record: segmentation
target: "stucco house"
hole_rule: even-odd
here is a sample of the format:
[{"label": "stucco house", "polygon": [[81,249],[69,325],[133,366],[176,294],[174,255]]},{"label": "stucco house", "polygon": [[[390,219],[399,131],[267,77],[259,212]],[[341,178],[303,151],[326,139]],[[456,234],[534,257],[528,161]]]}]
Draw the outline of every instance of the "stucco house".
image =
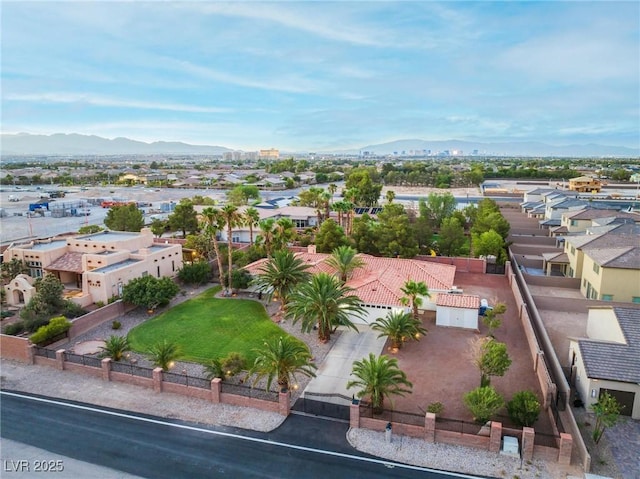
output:
[{"label": "stucco house", "polygon": [[[10,246],[4,253],[5,260],[17,259],[24,261],[30,270],[29,276],[33,278],[41,277],[45,274],[53,274],[64,284],[66,297],[82,306],[87,306],[98,301],[106,303],[113,297],[119,297],[125,284],[132,279],[146,275],[174,277],[182,266],[182,247],[178,244],[154,244],[152,231],[145,227],[139,233],[129,232],[105,231],[93,234],[37,240]],[[8,304],[17,305],[29,300],[19,287],[12,287],[19,278],[15,278],[6,287]]]},{"label": "stucco house", "polygon": [[580,399],[589,407],[597,401],[604,391],[614,396],[624,407],[621,414],[640,420],[640,309],[600,307],[589,309],[587,328],[587,338],[570,338],[569,358],[572,368],[571,375]]},{"label": "stucco house", "polygon": [[480,302],[480,298],[476,295],[454,294],[441,293],[437,295],[436,306],[437,306],[436,317],[436,326],[456,327],[460,328],[478,330],[478,321]]},{"label": "stucco house", "polygon": [[586,176],[582,176],[578,177],[569,179],[569,188],[571,191],[584,192],[599,192],[602,187],[602,182],[598,179],[592,177]]},{"label": "stucco house", "polygon": [[[450,292],[453,288],[456,266],[409,259],[385,258],[361,254],[357,256],[364,261],[364,267],[355,270],[345,285],[354,289],[356,294],[361,300],[366,312],[362,319],[354,317],[354,324],[372,324],[377,318],[384,317],[392,309],[405,307],[401,300],[404,295],[401,290],[407,280],[423,282],[427,285],[431,296],[422,298],[423,302],[421,309],[435,311],[439,294]],[[296,253],[296,257],[302,259],[309,267],[309,272],[315,274],[323,272],[334,274],[335,270],[326,262],[331,255],[311,252],[313,247],[308,252]],[[253,275],[257,275],[260,269],[267,259],[262,259],[249,265],[245,268]]]}]

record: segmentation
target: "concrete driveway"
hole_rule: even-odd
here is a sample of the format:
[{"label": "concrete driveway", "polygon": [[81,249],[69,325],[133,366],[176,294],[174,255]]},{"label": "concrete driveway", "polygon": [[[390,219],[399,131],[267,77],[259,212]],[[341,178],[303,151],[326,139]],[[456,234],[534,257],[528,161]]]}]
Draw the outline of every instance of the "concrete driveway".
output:
[{"label": "concrete driveway", "polygon": [[[350,397],[355,393],[356,389],[347,390],[346,385],[350,378],[353,362],[366,357],[371,353],[378,355],[382,352],[386,341],[386,337],[377,338],[379,332],[372,331],[370,326],[358,325],[359,333],[350,330],[344,329],[336,342],[325,358],[321,366],[316,372],[316,377],[311,380],[305,389],[304,393],[340,394]],[[327,397],[321,401],[344,404],[344,399]]]}]

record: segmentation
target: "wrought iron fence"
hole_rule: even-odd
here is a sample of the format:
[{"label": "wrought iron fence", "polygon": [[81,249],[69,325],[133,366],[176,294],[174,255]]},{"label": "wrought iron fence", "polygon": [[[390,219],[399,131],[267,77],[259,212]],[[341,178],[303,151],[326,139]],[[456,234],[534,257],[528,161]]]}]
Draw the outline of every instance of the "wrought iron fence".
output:
[{"label": "wrought iron fence", "polygon": [[264,389],[254,388],[245,385],[222,382],[221,385],[221,392],[224,393],[239,395],[252,398],[266,400],[274,402],[279,402],[278,392],[272,391],[265,391]]},{"label": "wrought iron fence", "polygon": [[96,357],[85,355],[79,355],[75,354],[65,351],[64,357],[65,361],[92,367],[101,368],[101,359]]},{"label": "wrought iron fence", "polygon": [[436,418],[436,429],[444,430],[466,434],[472,434],[477,435],[481,430],[483,426],[479,424],[456,419],[445,418],[438,416]]},{"label": "wrought iron fence", "polygon": [[123,373],[141,377],[149,378],[153,378],[153,370],[147,367],[139,366],[126,362],[120,362],[112,361],[110,365],[111,365],[111,370],[115,372]]},{"label": "wrought iron fence", "polygon": [[56,354],[55,350],[46,348],[41,346],[34,346],[34,351],[36,356],[38,356],[45,357],[50,359],[54,359],[56,358]]},{"label": "wrought iron fence", "polygon": [[190,387],[196,387],[204,389],[211,389],[211,381],[204,378],[199,377],[195,377],[184,374],[169,372],[163,372],[163,381],[177,384],[181,384]]}]

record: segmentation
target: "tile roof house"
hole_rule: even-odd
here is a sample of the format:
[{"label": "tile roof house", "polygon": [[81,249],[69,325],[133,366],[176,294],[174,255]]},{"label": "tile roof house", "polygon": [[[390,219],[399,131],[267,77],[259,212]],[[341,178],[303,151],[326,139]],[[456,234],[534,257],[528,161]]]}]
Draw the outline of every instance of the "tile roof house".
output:
[{"label": "tile roof house", "polygon": [[[374,322],[377,318],[385,316],[390,309],[397,308],[405,308],[400,299],[404,296],[401,290],[407,280],[422,281],[429,287],[431,298],[423,298],[422,310],[435,310],[439,294],[452,291],[456,267],[454,266],[409,259],[385,258],[360,254],[358,255],[365,263],[364,267],[355,270],[346,284],[355,290],[355,294],[360,298],[367,312],[363,320],[356,322],[366,324]],[[326,262],[331,255],[319,253],[306,252],[295,254],[309,266],[309,273],[316,274],[323,271],[332,275],[336,271]],[[262,265],[266,263],[268,259],[261,259],[245,267],[253,275],[258,274]]]},{"label": "tile roof house", "polygon": [[587,338],[571,338],[569,351],[572,368],[572,376],[575,380],[575,387],[582,401],[588,406],[596,402],[600,396],[605,391],[612,395],[624,406],[622,414],[640,420],[640,309],[601,307],[589,309],[587,328]]},{"label": "tile roof house", "polygon": [[[99,233],[39,240],[13,245],[4,251],[3,256],[9,261],[14,258],[24,261],[29,268],[29,277],[38,278],[46,274],[53,274],[65,285],[65,296],[83,307],[100,301],[106,304],[112,297],[119,297],[124,286],[132,279],[146,275],[174,277],[182,266],[182,247],[178,244],[162,244],[154,243],[152,231],[144,227],[139,233],[133,232],[104,231]],[[8,303],[15,306],[28,300],[24,287],[12,280],[5,288]]]},{"label": "tile roof house", "polygon": [[454,294],[441,293],[437,295],[436,304],[437,308],[436,317],[436,326],[458,327],[469,329],[478,330],[478,319],[480,304],[480,298],[476,295]]}]

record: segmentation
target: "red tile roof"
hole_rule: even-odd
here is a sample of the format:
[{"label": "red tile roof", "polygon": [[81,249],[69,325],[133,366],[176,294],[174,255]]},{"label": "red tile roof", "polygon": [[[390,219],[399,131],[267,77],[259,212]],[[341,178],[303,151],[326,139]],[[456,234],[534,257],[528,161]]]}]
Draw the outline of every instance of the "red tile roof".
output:
[{"label": "red tile roof", "polygon": [[[455,273],[455,266],[408,259],[384,258],[360,254],[358,256],[365,262],[365,266],[354,271],[351,277],[347,282],[347,286],[355,289],[357,294],[364,304],[375,304],[393,306],[401,306],[400,298],[404,296],[401,290],[407,280],[411,280],[425,283],[430,291],[445,290],[450,290],[453,285]],[[330,256],[329,254],[313,253],[304,252],[295,254],[310,266],[309,273],[316,274],[323,271],[332,275],[336,271],[328,265],[326,261]],[[249,265],[245,268],[253,275],[258,274],[262,266],[267,260],[263,259]]]},{"label": "red tile roof", "polygon": [[439,293],[437,297],[436,306],[451,307],[469,309],[479,309],[480,304],[480,300],[479,296],[471,295],[451,294],[443,293]]}]

